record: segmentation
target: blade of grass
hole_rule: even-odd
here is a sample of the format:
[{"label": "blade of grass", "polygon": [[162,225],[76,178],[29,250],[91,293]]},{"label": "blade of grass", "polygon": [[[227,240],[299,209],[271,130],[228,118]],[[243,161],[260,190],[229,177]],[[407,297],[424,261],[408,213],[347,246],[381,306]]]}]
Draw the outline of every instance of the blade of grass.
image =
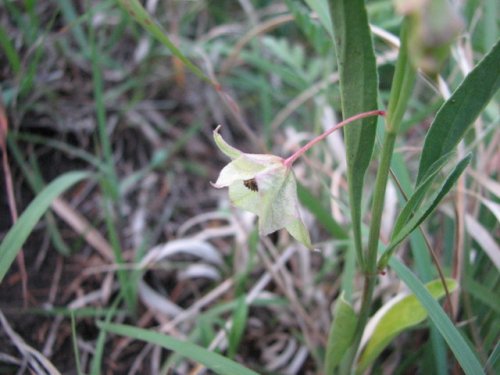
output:
[{"label": "blade of grass", "polygon": [[79,47],[79,50],[82,51],[85,57],[88,58],[91,56],[90,46],[82,27],[79,21],[78,23],[79,18],[75,9],[73,2],[64,0],[57,0],[61,13],[76,41]]},{"label": "blade of grass", "polygon": [[[96,341],[94,353],[90,366],[90,375],[99,375],[103,372],[101,371],[102,359],[104,355],[105,342],[106,344],[107,331],[101,329],[98,336]],[[116,313],[119,304],[123,298],[122,293],[120,293],[113,302],[105,317],[104,324],[109,324]]]},{"label": "blade of grass", "polygon": [[21,141],[48,146],[56,150],[66,153],[71,157],[80,159],[89,164],[94,168],[104,173],[105,170],[102,165],[102,161],[90,153],[64,142],[38,135],[20,132],[9,134],[8,138],[9,148],[13,145],[12,141]]},{"label": "blade of grass", "polygon": [[[421,280],[426,283],[432,280],[435,274],[433,271],[434,266],[430,255],[433,250],[427,246],[428,244],[425,239],[422,230],[412,232],[410,236],[411,251],[414,259],[416,268]],[[430,361],[434,362],[434,367],[431,371],[437,375],[446,375],[448,372],[448,360],[446,350],[446,344],[432,321],[429,321],[431,341],[431,345],[426,351],[432,354],[429,355]],[[412,184],[409,172],[405,164],[404,159],[400,153],[394,153],[391,168],[394,172],[393,174],[396,185],[401,189],[401,198],[402,204],[407,203],[407,197],[411,195],[412,189]],[[438,267],[437,263],[435,266]]]},{"label": "blade of grass", "polygon": [[200,363],[219,374],[228,375],[240,374],[241,375],[257,375],[257,373],[219,354],[210,351],[204,348],[189,342],[182,341],[167,335],[156,332],[127,325],[101,322],[98,322],[98,326],[103,330],[161,346],[167,349],[177,352],[190,359]]},{"label": "blade of grass", "polygon": [[[357,374],[363,374],[367,368],[398,335],[423,322],[427,317],[427,312],[413,293],[405,296],[397,295],[390,300],[385,302],[376,314],[370,319],[374,327],[358,361]],[[426,284],[425,287],[434,299],[439,299],[445,295],[448,289],[454,291],[457,287],[457,282],[453,279],[446,279],[447,288],[443,285],[442,280],[437,279]]]},{"label": "blade of grass", "polygon": [[218,87],[216,83],[206,75],[181,52],[169,38],[163,30],[149,14],[138,0],[117,0],[120,5],[128,12],[133,19],[165,46],[169,49],[172,54],[185,64],[186,67],[198,77],[206,82]]},{"label": "blade of grass", "polygon": [[418,279],[407,267],[394,257],[392,257],[389,264],[415,295],[428,312],[430,318],[434,323],[454,354],[466,375],[478,375],[485,374],[483,369],[477,358],[465,340],[438,303],[433,298],[422,283]]},{"label": "blade of grass", "polygon": [[119,216],[114,206],[117,203],[120,196],[119,191],[119,182],[116,170],[110,137],[108,130],[106,118],[106,109],[104,95],[104,84],[101,67],[101,60],[104,54],[98,48],[98,43],[95,30],[91,22],[93,17],[89,17],[89,39],[91,51],[92,77],[94,99],[95,101],[99,140],[99,145],[102,150],[104,162],[106,168],[100,181],[101,188],[104,194],[103,203],[106,227],[111,245],[113,249],[115,260],[119,267],[117,271],[117,275],[120,287],[124,294],[128,309],[133,315],[136,305],[136,287],[133,283],[133,278],[129,278],[129,272],[121,267],[124,263],[116,220]]},{"label": "blade of grass", "polygon": [[[347,118],[360,113],[377,109],[378,78],[375,59],[365,6],[363,0],[330,0],[329,5],[333,23],[334,38],[339,70],[341,97],[343,117]],[[357,257],[360,264],[363,268],[365,262],[362,250],[361,219],[361,206],[364,178],[371,159],[375,140],[376,124],[376,117],[362,120],[362,127],[355,124],[344,128],[348,168],[347,174],[353,231]]]},{"label": "blade of grass", "polygon": [[391,237],[395,237],[404,226],[418,208],[420,204],[429,190],[435,178],[444,165],[448,162],[454,153],[451,153],[444,155],[432,165],[428,172],[426,177],[417,187],[414,192],[407,201],[401,210],[394,225]]},{"label": "blade of grass", "polygon": [[436,208],[440,202],[450,190],[468,165],[469,165],[472,155],[469,154],[459,162],[442,184],[429,199],[410,219],[391,240],[384,253],[378,263],[378,269],[384,269],[395,248],[413,232]]},{"label": "blade of grass", "polygon": [[500,370],[500,365],[499,367],[500,359],[500,342],[497,342],[494,349],[488,359],[485,368],[488,370],[492,371],[492,373],[498,373]]},{"label": "blade of grass", "polygon": [[[331,43],[331,38],[333,38],[332,24],[330,19],[327,2],[322,0],[322,4],[318,4],[318,2],[312,3],[308,1],[309,7],[313,9],[318,6],[326,6],[325,11],[315,11],[321,17],[320,21],[322,25],[310,16],[310,9],[304,6],[299,2],[292,0],[285,0],[285,3],[289,10],[293,15],[297,25],[302,31],[308,40],[320,55],[326,55],[330,49]],[[331,28],[328,30],[329,35],[325,35],[324,28]]]},{"label": "blade of grass", "polygon": [[20,72],[21,68],[21,60],[17,52],[8,35],[3,26],[0,26],[0,45],[4,51],[5,55],[14,75],[16,75]]},{"label": "blade of grass", "polygon": [[245,296],[243,294],[237,301],[237,305],[234,311],[232,318],[233,323],[231,327],[230,331],[228,335],[228,357],[233,360],[236,354],[244,332],[247,325],[248,316],[249,312],[249,307],[245,300]]},{"label": "blade of grass", "polygon": [[297,191],[300,202],[314,215],[319,223],[331,234],[333,238],[340,240],[345,240],[349,238],[347,234],[343,228],[335,221],[330,213],[324,207],[320,200],[315,197],[302,185],[298,183],[297,187]]},{"label": "blade of grass", "polygon": [[493,311],[500,316],[500,301],[498,297],[495,292],[489,289],[482,284],[476,281],[470,276],[466,275],[464,281],[464,287],[469,293],[472,296],[479,301],[480,301],[490,308]]},{"label": "blade of grass", "polygon": [[432,164],[442,156],[452,151],[464,136],[466,132],[500,87],[500,74],[498,74],[498,63],[500,59],[500,39],[489,53],[483,58],[464,80],[451,96],[443,105],[437,114],[426,136],[421,156],[416,184],[420,183]]},{"label": "blade of grass", "polygon": [[54,199],[76,183],[90,176],[89,172],[69,172],[57,178],[53,181],[42,191],[35,198],[21,215],[15,225],[10,229],[0,245],[0,284],[9,268],[16,256],[18,251],[22,246],[40,218],[46,211]]},{"label": "blade of grass", "polygon": [[[27,163],[23,159],[22,153],[15,141],[16,135],[13,134],[8,137],[8,143],[9,149],[21,170],[25,179],[34,193],[37,194],[45,188],[45,183],[42,178],[42,177],[37,168],[29,168]],[[51,211],[47,211],[44,216],[47,223],[47,229],[48,231],[55,249],[63,255],[69,255],[71,251],[63,239],[57,227],[53,213]]]},{"label": "blade of grass", "polygon": [[341,362],[344,355],[349,348],[353,341],[356,328],[357,316],[352,306],[344,299],[343,292],[336,302],[333,313],[334,317],[331,325],[326,348],[325,359],[325,374],[334,374],[334,370]]},{"label": "blade of grass", "polygon": [[83,373],[81,368],[80,357],[78,346],[77,337],[75,318],[75,317],[72,311],[71,314],[71,323],[72,343],[74,352],[76,367],[77,373],[78,375],[82,375]]},{"label": "blade of grass", "polygon": [[325,28],[330,36],[330,37],[334,38],[334,32],[332,26],[332,22],[330,13],[329,9],[329,5],[327,0],[304,0],[310,8],[315,11],[321,23]]}]

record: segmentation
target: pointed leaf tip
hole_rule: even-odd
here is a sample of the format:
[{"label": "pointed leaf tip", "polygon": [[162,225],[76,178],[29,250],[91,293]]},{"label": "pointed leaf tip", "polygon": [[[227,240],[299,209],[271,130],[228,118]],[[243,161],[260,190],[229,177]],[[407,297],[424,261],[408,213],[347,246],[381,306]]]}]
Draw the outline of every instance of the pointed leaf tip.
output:
[{"label": "pointed leaf tip", "polygon": [[213,134],[214,140],[219,149],[227,156],[232,159],[235,159],[239,157],[242,153],[237,149],[227,143],[220,134],[218,130],[222,127],[219,125],[214,129]]}]

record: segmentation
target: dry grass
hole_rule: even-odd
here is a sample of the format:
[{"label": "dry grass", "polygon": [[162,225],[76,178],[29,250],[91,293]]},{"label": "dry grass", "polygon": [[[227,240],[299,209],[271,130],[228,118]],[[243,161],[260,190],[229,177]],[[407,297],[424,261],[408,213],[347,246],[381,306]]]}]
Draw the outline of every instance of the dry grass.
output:
[{"label": "dry grass", "polygon": [[[226,193],[210,187],[225,161],[212,142],[212,128],[223,123],[224,136],[243,150],[260,153],[261,148],[286,156],[314,134],[331,125],[339,105],[336,76],[330,57],[320,56],[303,37],[284,4],[269,2],[258,8],[250,2],[145,1],[149,11],[198,65],[221,80],[226,98],[192,75],[111,1],[61,2],[33,2],[33,7],[9,0],[0,5],[0,24],[20,61],[0,54],[0,83],[9,126],[9,168],[12,172],[15,202],[2,200],[1,234],[10,228],[9,207],[22,211],[44,185],[61,173],[77,169],[101,171],[106,167],[106,147],[99,135],[99,107],[103,111],[116,180],[86,180],[57,200],[23,247],[27,277],[14,265],[0,287],[0,372],[76,373],[76,362],[88,374],[100,332],[95,322],[109,316],[113,321],[153,329],[225,353],[235,350],[235,359],[260,373],[319,374],[331,320],[330,306],[344,289],[357,301],[360,284],[348,240],[335,238],[307,209],[303,212],[317,250],[312,252],[296,244],[284,231],[263,239],[257,236],[254,217],[231,207]],[[467,256],[479,256],[477,247],[498,246],[498,225],[491,213],[498,214],[499,136],[490,123],[476,122],[476,141],[463,146],[476,149],[476,162],[440,214],[435,217],[425,232],[446,273],[466,283],[473,279],[493,294],[499,280],[489,265],[483,279],[468,268]],[[338,223],[347,226],[349,220],[342,136],[338,133],[299,162],[294,173]],[[102,373],[158,373],[203,374],[204,368],[163,349],[119,336],[106,336]],[[400,153],[413,174],[425,128],[433,114],[429,105],[448,89],[476,60],[471,52],[478,50],[469,38],[458,46],[439,95],[422,82]],[[453,296],[454,319],[465,328],[484,361],[494,344],[486,329],[498,323],[498,316],[483,303],[475,309],[477,298],[467,288]],[[427,329],[419,329],[399,337],[377,362],[381,372],[413,373],[423,363],[433,363],[424,354],[432,348]],[[391,270],[380,278],[375,292],[377,307],[405,288]],[[116,273],[125,269],[138,300],[135,313],[122,301],[116,310],[111,309],[124,285]],[[395,51],[381,31],[376,43],[383,86]],[[391,184],[386,200],[382,241],[388,238],[398,203],[397,185]],[[371,9],[372,17],[387,31],[395,18],[389,11]],[[96,87],[91,48],[96,48],[102,81]],[[243,332],[237,351],[228,335],[235,324]],[[414,264],[408,245],[399,254],[408,264]],[[248,318],[243,320],[236,314],[241,303],[248,306]],[[489,235],[486,244],[474,235],[479,227]],[[284,39],[290,44],[277,51],[270,48]],[[299,47],[306,54],[302,62],[292,51]],[[75,312],[75,337],[71,328],[70,310]],[[115,262],[117,245],[125,262]],[[0,194],[4,198],[8,184],[2,182]],[[27,294],[23,300],[22,281],[27,281]],[[406,362],[408,350],[417,354]],[[96,89],[104,98],[96,100]]]}]

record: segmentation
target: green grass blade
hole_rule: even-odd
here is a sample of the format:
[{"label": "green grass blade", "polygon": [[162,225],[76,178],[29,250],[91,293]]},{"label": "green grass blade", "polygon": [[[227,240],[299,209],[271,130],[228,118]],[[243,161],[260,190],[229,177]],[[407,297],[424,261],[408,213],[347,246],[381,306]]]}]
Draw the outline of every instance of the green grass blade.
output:
[{"label": "green grass blade", "polygon": [[392,235],[393,238],[398,234],[412,215],[418,208],[420,204],[429,190],[437,174],[450,159],[454,153],[452,152],[443,156],[433,164],[428,171],[427,175],[417,187],[415,191],[408,200],[402,209],[395,222]]},{"label": "green grass blade", "polygon": [[[309,8],[294,0],[285,0],[286,5],[294,17],[297,25],[302,31],[309,41],[319,54],[323,56],[329,52],[331,48],[331,38],[333,38],[333,33],[331,29],[332,26],[328,9],[328,2],[323,1],[326,8],[326,12],[316,12],[320,17],[321,24],[311,17]],[[329,35],[325,34],[324,29],[330,27]],[[320,4],[312,4],[309,1],[309,6],[312,8]]]},{"label": "green grass blade", "polygon": [[[421,231],[414,231],[409,237],[414,261],[418,276],[425,283],[430,281],[435,277],[434,266],[431,259],[430,252]],[[434,367],[429,371],[437,375],[446,375],[448,372],[448,367],[447,348],[444,340],[437,330],[432,320],[429,324],[430,332],[431,345],[427,350],[432,354],[430,357],[434,363]],[[397,184],[400,188],[402,193],[406,196],[410,195],[412,191],[412,183],[409,172],[406,166],[404,159],[400,153],[394,153],[391,167],[398,182]],[[403,205],[406,200],[402,199]]]},{"label": "green grass blade", "polygon": [[[398,335],[404,331],[421,323],[427,318],[427,312],[414,294],[403,296],[397,295],[385,303],[372,319],[376,324],[370,337],[360,357],[357,372],[359,374],[364,372],[367,368]],[[434,299],[438,299],[442,297],[446,294],[446,290],[441,280],[435,280],[424,285]],[[446,279],[447,289],[451,292],[455,290],[457,286],[457,282],[452,279]]]},{"label": "green grass blade", "polygon": [[[95,348],[94,353],[90,366],[90,375],[100,375],[102,372],[102,361],[104,354],[105,345],[106,343],[107,331],[101,329],[98,336],[95,344]],[[114,300],[112,304],[105,317],[104,324],[109,324],[117,312],[117,308],[123,298],[123,293],[120,293]]]},{"label": "green grass blade", "polygon": [[87,58],[91,56],[89,44],[81,24],[78,21],[79,18],[73,2],[64,0],[57,0],[61,13],[67,25],[71,25],[69,29],[73,36],[80,49]]},{"label": "green grass blade", "polygon": [[325,208],[321,201],[315,197],[301,184],[297,184],[297,191],[300,202],[313,214],[321,225],[331,234],[334,239],[339,240],[345,240],[349,238],[348,235],[342,227],[335,221],[330,213]]},{"label": "green grass blade", "polygon": [[215,83],[207,76],[182,53],[168,37],[166,33],[162,29],[150,15],[138,0],[117,0],[120,5],[129,13],[131,17],[159,41],[169,49],[173,55],[183,62],[187,68],[193,72],[199,78],[211,84]]},{"label": "green grass blade", "polygon": [[482,284],[476,281],[470,276],[466,275],[464,282],[464,287],[469,293],[472,297],[483,303],[491,309],[491,312],[493,312],[500,316],[500,300],[497,294],[494,290],[490,290]]},{"label": "green grass blade", "polygon": [[[38,194],[46,185],[39,170],[36,157],[30,157],[32,168],[29,167],[27,162],[24,159],[23,155],[15,140],[17,137],[10,133],[7,139],[9,150],[20,168],[24,176],[34,193]],[[52,243],[57,251],[66,256],[70,254],[71,252],[70,248],[66,245],[56,224],[56,220],[52,212],[48,211],[45,214],[45,218],[47,225],[47,229],[52,241]]]},{"label": "green grass blade", "polygon": [[460,333],[450,320],[439,304],[431,295],[417,277],[403,264],[398,260],[392,257],[389,264],[415,295],[425,308],[431,319],[451,349],[466,375],[478,375],[485,374],[483,369],[477,358]]},{"label": "green grass blade", "polygon": [[421,156],[417,180],[417,185],[421,181],[433,162],[453,150],[466,133],[470,126],[500,87],[500,74],[498,74],[498,66],[500,59],[500,40],[492,49],[470,73],[447,101],[443,105],[437,114],[426,136]]},{"label": "green grass blade", "polygon": [[21,59],[17,52],[6,31],[4,27],[0,26],[0,46],[3,50],[8,61],[12,71],[15,75],[19,73],[21,69]]},{"label": "green grass blade", "polygon": [[[336,51],[339,69],[343,118],[347,118],[362,112],[377,109],[377,103],[378,81],[375,58],[364,0],[329,0],[334,32]],[[352,124],[344,128],[348,167],[347,173],[349,188],[349,196],[355,244],[359,261],[363,264],[361,228],[361,205],[364,177],[371,159],[375,139],[376,123],[376,118],[361,119],[362,125],[358,122]]]},{"label": "green grass blade", "polygon": [[321,23],[325,28],[330,36],[332,37],[334,36],[331,17],[329,9],[329,5],[327,0],[305,0],[308,6],[314,11],[315,11]]},{"label": "green grass blade", "polygon": [[500,369],[500,342],[497,342],[497,343],[494,349],[488,359],[485,368],[491,370],[491,373],[499,373]]},{"label": "green grass blade", "polygon": [[344,299],[344,295],[342,293],[335,305],[334,311],[334,315],[328,338],[328,342],[326,347],[325,362],[325,374],[333,374],[335,369],[341,362],[346,352],[352,344],[354,337],[358,318],[352,306]]},{"label": "green grass blade", "polygon": [[230,331],[228,335],[228,357],[233,359],[236,354],[247,324],[249,311],[249,307],[245,300],[245,296],[241,296],[237,301],[236,307],[233,313],[233,322]]},{"label": "green grass blade", "polygon": [[81,367],[80,358],[79,347],[78,349],[77,335],[75,317],[73,312],[71,312],[71,324],[72,342],[75,359],[76,366],[76,370],[78,375],[82,375],[83,373]]},{"label": "green grass blade", "polygon": [[86,172],[69,172],[57,178],[53,181],[35,198],[21,215],[18,220],[9,231],[0,245],[0,283],[10,267],[18,252],[35,226],[42,215],[46,212],[53,200],[73,185],[82,180],[89,177],[90,174]]},{"label": "green grass blade", "polygon": [[243,375],[257,375],[257,373],[233,361],[228,359],[221,355],[210,351],[204,348],[189,342],[182,341],[167,335],[156,332],[127,325],[98,322],[98,326],[102,329],[113,333],[133,338],[157,345],[176,352],[192,360],[202,364],[208,368],[219,374],[228,375],[232,375],[236,374]]},{"label": "green grass blade", "polygon": [[459,162],[443,183],[429,199],[413,216],[392,239],[378,263],[378,269],[384,269],[395,248],[407,237],[433,212],[440,202],[450,190],[468,165],[471,159],[471,154],[469,154]]}]

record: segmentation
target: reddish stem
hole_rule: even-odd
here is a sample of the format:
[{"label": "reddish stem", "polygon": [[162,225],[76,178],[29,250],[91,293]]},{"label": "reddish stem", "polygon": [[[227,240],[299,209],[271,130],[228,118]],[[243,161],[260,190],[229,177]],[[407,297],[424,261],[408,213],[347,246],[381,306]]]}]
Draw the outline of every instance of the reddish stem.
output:
[{"label": "reddish stem", "polygon": [[284,165],[289,168],[296,160],[317,143],[321,141],[331,134],[335,131],[354,121],[368,117],[373,116],[385,116],[386,112],[381,110],[374,110],[372,111],[364,112],[353,116],[339,123],[323,133],[309,142],[294,153],[284,161]]}]

